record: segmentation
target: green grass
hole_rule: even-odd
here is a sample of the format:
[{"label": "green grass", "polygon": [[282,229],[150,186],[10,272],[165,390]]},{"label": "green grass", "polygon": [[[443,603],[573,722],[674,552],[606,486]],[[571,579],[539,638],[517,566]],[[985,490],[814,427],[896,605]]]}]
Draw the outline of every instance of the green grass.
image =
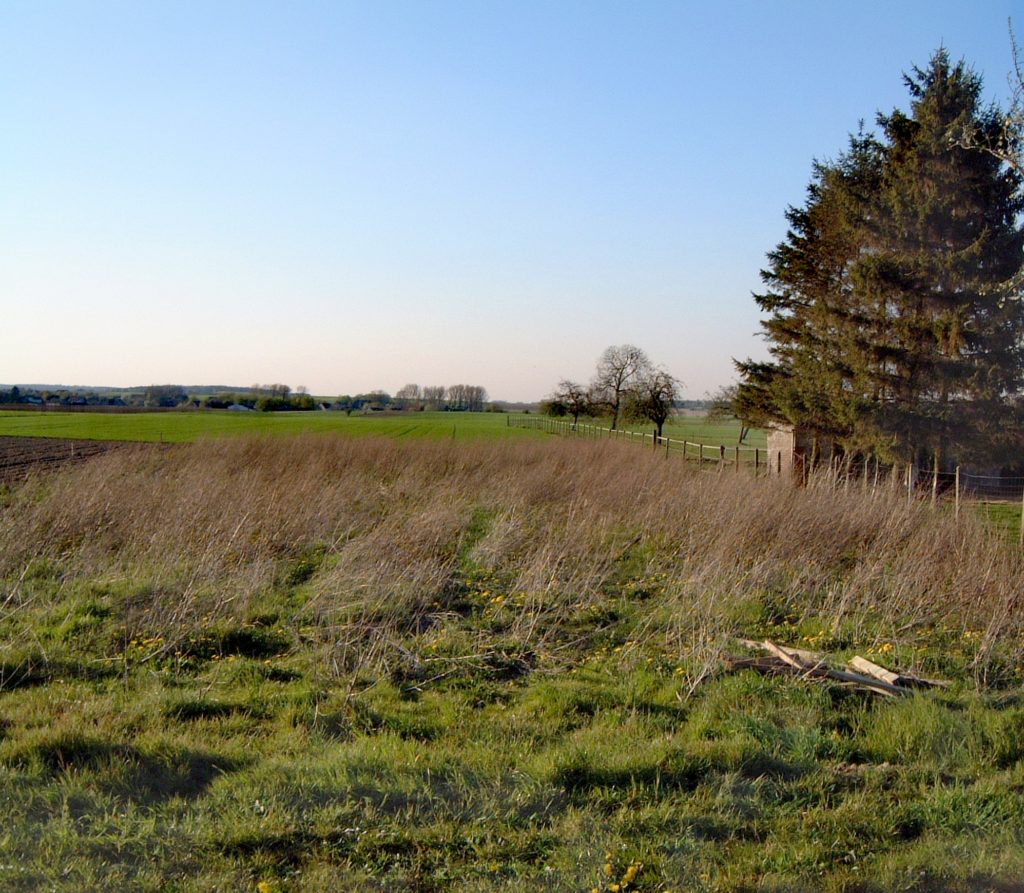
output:
[{"label": "green grass", "polygon": [[[735,419],[726,419],[710,421],[703,415],[679,415],[665,424],[662,435],[671,439],[714,446],[724,445],[730,449],[738,445],[748,448],[766,449],[766,433],[764,429],[753,428],[747,429],[742,445],[739,441],[741,430],[740,422]],[[651,435],[654,430],[654,425],[625,422],[620,425],[620,430],[627,430]],[[592,424],[606,429],[610,424],[609,419],[583,419],[582,424]]]},{"label": "green grass", "polygon": [[[473,595],[461,621],[422,640],[406,641],[446,671],[413,677],[366,672],[344,686],[321,677],[295,612],[295,589],[285,582],[241,623],[215,623],[199,634],[203,645],[162,654],[159,636],[123,641],[117,607],[130,593],[96,583],[75,585],[47,612],[57,582],[39,578],[29,588],[30,614],[1,624],[6,638],[31,628],[46,648],[45,673],[8,684],[0,706],[0,788],[8,829],[0,840],[0,885],[6,890],[255,891],[402,890],[638,890],[964,890],[1024,872],[1024,713],[1018,690],[990,698],[964,688],[892,702],[829,687],[744,673],[711,677],[688,699],[679,698],[679,665],[655,648],[587,645],[566,662],[548,654],[524,675],[471,659],[483,647],[496,648],[501,606]],[[603,630],[606,643],[634,642],[638,613],[627,599],[642,580],[626,577],[606,596],[619,615]],[[498,580],[472,575],[464,581],[469,593],[501,591]]]},{"label": "green grass", "polygon": [[500,413],[455,413],[429,412],[398,415],[346,414],[333,412],[248,413],[223,411],[148,413],[82,413],[1,411],[0,416],[0,435],[153,442],[190,442],[201,438],[240,435],[292,435],[306,433],[337,433],[356,436],[384,436],[404,438],[432,438],[483,439],[508,436],[536,436],[535,432],[507,428],[505,415]]},{"label": "green grass", "polygon": [[[739,445],[740,425],[739,420],[722,420],[709,422],[705,416],[679,416],[665,426],[664,435],[670,438],[711,445],[724,445],[729,448],[738,445],[752,448],[756,447],[766,449],[766,432],[762,429],[748,429],[743,443]],[[635,430],[646,430],[640,427]]]},{"label": "green grass", "polygon": [[1019,538],[1022,519],[1022,506],[1016,502],[982,502],[977,504],[977,510],[993,527],[1015,541]]}]

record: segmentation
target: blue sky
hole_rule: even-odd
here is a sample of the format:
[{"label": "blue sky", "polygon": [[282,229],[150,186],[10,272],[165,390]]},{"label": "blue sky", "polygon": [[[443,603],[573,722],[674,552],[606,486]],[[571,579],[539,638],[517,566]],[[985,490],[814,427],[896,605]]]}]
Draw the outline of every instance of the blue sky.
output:
[{"label": "blue sky", "polygon": [[634,342],[684,381],[686,397],[698,398],[733,379],[731,358],[763,355],[753,291],[766,253],[785,235],[784,209],[802,201],[813,159],[835,156],[860,120],[908,103],[900,74],[942,45],[984,75],[987,98],[1005,101],[1011,61],[1007,17],[1024,24],[1024,2],[486,2],[8,2],[0,29],[0,167],[6,174],[0,194],[0,381],[114,385],[285,382],[323,395],[463,381],[484,385],[496,399],[539,399],[563,376],[586,380],[607,345]]}]

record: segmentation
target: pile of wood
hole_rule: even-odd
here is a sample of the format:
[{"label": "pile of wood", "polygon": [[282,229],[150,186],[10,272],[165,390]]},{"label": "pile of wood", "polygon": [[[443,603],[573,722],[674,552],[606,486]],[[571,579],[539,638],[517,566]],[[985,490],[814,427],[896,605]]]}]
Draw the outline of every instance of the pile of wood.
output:
[{"label": "pile of wood", "polygon": [[761,642],[740,639],[741,645],[767,653],[756,657],[724,655],[723,659],[728,669],[751,669],[764,674],[796,676],[807,679],[836,681],[846,687],[889,697],[907,696],[914,689],[925,687],[947,687],[950,683],[943,680],[928,679],[913,675],[893,672],[861,656],[857,656],[848,661],[845,669],[837,669],[829,665],[824,655],[799,649],[779,646],[768,640]]}]

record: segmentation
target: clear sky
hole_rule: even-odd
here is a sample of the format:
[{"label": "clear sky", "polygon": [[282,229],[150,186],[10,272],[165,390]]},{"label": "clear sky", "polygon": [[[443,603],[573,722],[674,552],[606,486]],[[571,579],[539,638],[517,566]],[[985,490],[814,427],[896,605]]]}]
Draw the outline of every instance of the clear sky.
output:
[{"label": "clear sky", "polygon": [[802,202],[813,159],[836,156],[860,120],[908,103],[900,74],[944,46],[984,76],[987,98],[1005,102],[1011,58],[1007,19],[1024,26],[1024,0],[804,2],[587,2],[512,0],[317,2],[63,2],[4,0],[0,25],[0,381],[97,385],[286,383],[328,395],[418,384],[482,383],[496,399],[537,399],[564,376],[586,380],[606,345],[635,342],[685,382],[684,396],[697,399],[733,378],[731,358],[764,355],[752,298],[765,255],[785,234],[784,209]]}]

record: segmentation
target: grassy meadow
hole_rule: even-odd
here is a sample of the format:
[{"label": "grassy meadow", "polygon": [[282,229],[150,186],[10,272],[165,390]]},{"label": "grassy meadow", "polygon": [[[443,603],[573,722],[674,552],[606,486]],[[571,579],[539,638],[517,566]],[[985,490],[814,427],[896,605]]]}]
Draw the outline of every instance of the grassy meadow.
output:
[{"label": "grassy meadow", "polygon": [[[0,518],[0,789],[5,819],[0,841],[0,889],[7,891],[494,891],[1011,891],[1024,875],[1024,614],[1024,565],[1018,552],[974,516],[954,521],[893,493],[842,492],[698,471],[622,444],[544,438],[451,440],[307,437],[207,440],[157,451],[127,448],[4,491]],[[736,637],[762,638],[946,678],[953,687],[888,701],[831,684],[724,671],[721,652],[744,653]]]},{"label": "grassy meadow", "polygon": [[[48,411],[0,411],[0,436],[24,436],[173,443],[236,435],[329,433],[374,437],[481,439],[504,437],[538,437],[537,432],[508,428],[505,413],[460,413],[438,412],[350,415],[338,412],[299,412],[255,413],[220,411],[191,411],[148,413],[122,413],[57,412]],[[739,423],[734,421],[709,423],[704,417],[681,415],[666,426],[666,436],[698,443],[735,445],[739,434]],[[754,429],[745,442],[751,446],[765,447],[764,432]],[[626,426],[641,430],[649,430],[638,426]]]},{"label": "grassy meadow", "polygon": [[[373,437],[483,439],[509,436],[504,414],[497,413],[457,413],[435,412],[392,414],[346,414],[339,412],[241,412],[204,410],[143,413],[45,412],[0,411],[0,435],[48,437],[79,439],[177,443],[232,436],[293,435],[323,433]],[[514,431],[512,436],[537,436],[532,432]]]}]

